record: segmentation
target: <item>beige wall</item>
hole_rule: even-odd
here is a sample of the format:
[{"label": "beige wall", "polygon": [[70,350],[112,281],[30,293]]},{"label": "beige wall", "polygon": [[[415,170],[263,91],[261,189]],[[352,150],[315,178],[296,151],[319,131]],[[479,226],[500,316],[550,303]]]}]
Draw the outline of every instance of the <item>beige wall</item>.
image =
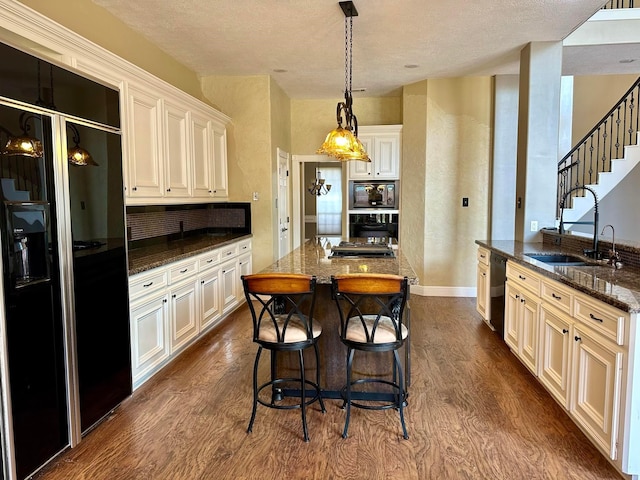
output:
[{"label": "beige wall", "polygon": [[[421,279],[421,285],[451,287],[475,287],[475,274],[469,265],[474,265],[476,250],[475,240],[487,237],[489,185],[491,100],[491,77],[466,77],[447,79],[435,79],[405,87],[404,99],[405,117],[403,132],[403,176],[401,244]],[[469,207],[462,208],[462,197],[469,197]]]},{"label": "beige wall", "polygon": [[574,76],[574,92],[572,138],[572,147],[584,137],[620,99],[624,94],[638,78],[637,74],[631,75],[608,75]]},{"label": "beige wall", "polygon": [[[270,81],[268,76],[235,77],[227,76],[210,76],[202,78],[202,91],[221,111],[232,118],[232,123],[228,127],[227,134],[229,193],[229,201],[251,201],[252,205],[253,259],[253,270],[258,271],[273,263],[273,231],[272,208],[273,190],[272,177],[274,173],[271,122]],[[252,192],[259,192],[259,201],[252,201]]]},{"label": "beige wall", "polygon": [[89,0],[21,0],[21,3],[39,12],[49,18],[136,65],[197,98],[203,100],[201,93],[199,80],[196,74],[152,44],[141,35],[131,30],[121,21]]},{"label": "beige wall", "polygon": [[[291,99],[291,125],[292,153],[299,155],[313,155],[321,145],[329,131],[337,126],[336,113],[336,106],[341,99],[337,98],[333,100],[328,99],[316,100]],[[383,125],[402,124],[402,99],[398,97],[366,97],[353,99],[353,110],[357,117],[359,125]]]}]

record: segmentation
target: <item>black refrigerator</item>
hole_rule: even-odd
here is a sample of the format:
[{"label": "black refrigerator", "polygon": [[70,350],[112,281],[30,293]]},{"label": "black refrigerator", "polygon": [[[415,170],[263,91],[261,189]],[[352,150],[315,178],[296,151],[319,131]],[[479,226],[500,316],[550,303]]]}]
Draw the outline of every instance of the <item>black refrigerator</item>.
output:
[{"label": "black refrigerator", "polygon": [[[125,216],[118,92],[38,60],[19,52],[12,51],[13,69],[23,61],[25,70],[18,86],[7,84],[0,68],[0,97],[13,96],[22,102],[0,98],[0,219],[2,262],[2,322],[3,392],[8,408],[3,409],[2,435],[4,476],[20,479],[27,478],[60,452],[75,444],[132,392]],[[31,85],[38,88],[37,101],[25,106],[20,95],[35,96]],[[42,71],[48,74],[46,83],[41,77]]]}]

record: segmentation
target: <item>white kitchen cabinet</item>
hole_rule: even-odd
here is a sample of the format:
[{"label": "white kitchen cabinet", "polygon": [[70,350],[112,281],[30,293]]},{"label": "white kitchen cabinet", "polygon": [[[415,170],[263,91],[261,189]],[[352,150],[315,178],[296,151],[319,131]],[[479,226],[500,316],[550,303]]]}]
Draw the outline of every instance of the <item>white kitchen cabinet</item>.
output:
[{"label": "white kitchen cabinet", "polygon": [[188,258],[129,277],[129,286],[132,347],[133,385],[136,389],[207,331],[242,303],[245,298],[241,295],[240,272],[251,273],[251,239],[244,239]]},{"label": "white kitchen cabinet", "polygon": [[166,291],[167,281],[167,271],[161,268],[130,277],[129,292],[131,304],[130,311],[131,342],[132,356],[132,378],[135,389],[152,374],[170,359],[168,295]]},{"label": "white kitchen cabinet", "polygon": [[400,179],[401,139],[402,125],[385,125],[383,126],[364,126],[359,128],[358,137],[372,161],[370,162],[353,161],[349,162],[349,179],[356,180],[381,180]]},{"label": "white kitchen cabinet", "polygon": [[570,375],[570,362],[572,354],[572,345],[573,319],[566,314],[551,306],[543,303],[540,310],[540,322],[542,326],[540,370],[539,379],[548,390],[565,409],[569,409],[569,399],[568,395]]},{"label": "white kitchen cabinet", "polygon": [[126,103],[127,109],[123,116],[123,142],[126,146],[125,153],[125,163],[127,167],[127,184],[126,192],[128,198],[139,198],[156,199],[164,197],[164,171],[161,159],[163,146],[159,139],[162,128],[162,98],[148,89],[140,88],[132,84],[128,84],[126,90],[127,99]]},{"label": "white kitchen cabinet", "polygon": [[493,329],[490,324],[490,280],[489,259],[490,253],[486,248],[479,247],[477,253],[477,282],[476,309],[486,323]]},{"label": "white kitchen cabinet", "polygon": [[618,427],[620,408],[620,402],[623,352],[621,348],[601,338],[587,328],[576,323],[573,334],[573,376],[570,409],[570,413],[576,422],[601,449],[614,461],[617,457]]},{"label": "white kitchen cabinet", "polygon": [[204,114],[192,111],[190,123],[194,178],[194,197],[206,199],[217,198],[224,198],[228,197],[227,173],[226,127],[222,124],[212,121]]},{"label": "white kitchen cabinet", "polygon": [[232,258],[221,265],[220,269],[221,271],[220,277],[222,297],[222,305],[223,315],[235,308],[239,301],[240,290],[239,287],[239,273],[238,263],[236,258]]},{"label": "white kitchen cabinet", "polygon": [[220,280],[220,270],[217,266],[206,271],[199,276],[200,288],[200,315],[201,321],[200,328],[200,332],[204,332],[214,325],[220,320],[222,316]]},{"label": "white kitchen cabinet", "polygon": [[187,201],[209,201],[213,199],[224,199],[228,198],[226,117],[211,108],[192,98],[187,99],[180,93],[171,94],[165,89],[140,88],[135,83],[128,83],[126,87],[127,100],[123,117],[123,140],[127,146],[124,157],[127,175],[126,200],[128,205],[162,204],[183,203]]},{"label": "white kitchen cabinet", "polygon": [[512,350],[531,371],[537,375],[539,352],[539,304],[539,284],[540,280],[538,276],[507,261],[507,281],[505,287],[505,340]]},{"label": "white kitchen cabinet", "polygon": [[198,285],[196,277],[177,285],[173,286],[169,290],[170,311],[170,336],[171,354],[175,353],[187,345],[193,339],[197,336],[199,329],[199,324],[200,312],[196,294]]},{"label": "white kitchen cabinet", "polygon": [[187,198],[191,196],[191,175],[192,165],[188,142],[188,132],[187,113],[186,109],[166,99],[163,103],[163,132],[164,148],[163,152],[165,197]]},{"label": "white kitchen cabinet", "polygon": [[216,198],[226,198],[228,194],[227,152],[227,140],[226,127],[218,122],[211,122],[210,124],[213,147],[213,189],[212,196]]}]

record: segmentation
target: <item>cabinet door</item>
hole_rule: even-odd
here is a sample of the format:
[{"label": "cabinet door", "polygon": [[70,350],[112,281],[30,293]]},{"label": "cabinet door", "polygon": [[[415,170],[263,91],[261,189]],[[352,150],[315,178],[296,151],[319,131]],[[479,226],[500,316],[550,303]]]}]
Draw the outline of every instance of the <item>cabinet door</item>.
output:
[{"label": "cabinet door", "polygon": [[188,125],[187,124],[187,111],[179,106],[175,105],[168,101],[164,101],[164,158],[165,180],[165,196],[170,197],[188,197],[191,195],[190,162],[187,140]]},{"label": "cabinet door", "polygon": [[199,289],[201,322],[200,329],[201,332],[214,325],[221,317],[222,313],[221,302],[220,279],[220,269],[214,268],[201,275],[199,280],[200,284]]},{"label": "cabinet door", "polygon": [[620,348],[575,324],[574,329],[571,407],[570,412],[577,423],[582,426],[592,440],[609,455],[612,460],[617,460],[617,441],[622,370],[622,358],[623,354]]},{"label": "cabinet door", "polygon": [[199,322],[199,312],[198,305],[196,301],[196,283],[195,279],[179,286],[172,287],[170,293],[170,307],[171,313],[170,322],[171,328],[170,332],[171,350],[172,354],[186,345],[198,334]]},{"label": "cabinet door", "polygon": [[373,163],[374,170],[373,175],[375,178],[388,179],[399,179],[399,139],[398,135],[379,135],[375,137],[375,144],[374,148],[375,156]]},{"label": "cabinet door", "polygon": [[242,300],[243,292],[243,288],[242,283],[241,276],[248,275],[252,273],[252,256],[251,251],[247,253],[242,255],[238,259],[238,276],[237,276],[239,300]]},{"label": "cabinet door", "polygon": [[127,90],[127,115],[126,136],[128,173],[127,178],[128,182],[127,195],[131,197],[162,197],[164,192],[163,169],[161,158],[162,143],[160,139],[161,123],[161,98],[138,89],[130,84]]},{"label": "cabinet door", "polygon": [[221,274],[222,304],[223,314],[233,309],[238,303],[239,287],[237,258],[228,261],[221,266]]},{"label": "cabinet door", "polygon": [[485,321],[489,321],[489,312],[488,308],[490,300],[489,293],[490,295],[489,273],[489,269],[487,265],[478,262],[477,267],[477,289],[476,308],[477,310]]},{"label": "cabinet door", "polygon": [[374,137],[369,135],[360,135],[359,138],[369,156],[372,160],[372,162],[367,162],[355,160],[348,162],[349,166],[349,179],[372,179],[372,167],[374,160],[375,154],[373,150],[374,148]]},{"label": "cabinet door", "polygon": [[194,197],[211,197],[213,194],[213,154],[209,123],[208,119],[197,114],[191,113],[190,118],[190,127],[191,133],[192,149],[191,153],[193,166],[193,191]]},{"label": "cabinet door", "polygon": [[519,350],[519,355],[523,363],[537,376],[537,370],[539,354],[539,302],[537,298],[521,290],[520,295],[520,302],[519,309],[521,336],[519,340],[520,349]]},{"label": "cabinet door", "polygon": [[519,340],[520,336],[519,315],[520,295],[519,290],[515,288],[507,281],[505,285],[505,307],[504,330],[504,340],[514,353],[519,351]]},{"label": "cabinet door", "polygon": [[542,326],[541,347],[540,372],[539,378],[561,405],[568,409],[568,398],[571,346],[571,336],[573,320],[565,314],[548,306],[543,304],[540,311],[540,321]]},{"label": "cabinet door", "polygon": [[168,299],[165,293],[147,298],[143,298],[131,308],[131,332],[132,366],[133,385],[135,389],[153,373],[169,358],[170,350],[168,339]]},{"label": "cabinet door", "polygon": [[223,198],[228,196],[227,161],[227,148],[226,129],[224,126],[211,122],[211,130],[213,150],[213,196],[217,198]]}]

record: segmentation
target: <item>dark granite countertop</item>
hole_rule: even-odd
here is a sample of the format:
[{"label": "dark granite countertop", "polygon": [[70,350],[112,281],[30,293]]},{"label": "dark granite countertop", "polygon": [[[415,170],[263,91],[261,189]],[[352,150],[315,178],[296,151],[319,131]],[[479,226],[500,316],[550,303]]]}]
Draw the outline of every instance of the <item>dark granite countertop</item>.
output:
[{"label": "dark granite countertop", "polygon": [[[331,284],[331,275],[347,273],[369,273],[390,274],[406,276],[410,285],[417,285],[419,280],[415,272],[400,249],[394,245],[395,258],[384,257],[372,258],[329,258],[332,246],[338,245],[341,240],[347,240],[346,238],[336,237],[319,237],[308,240],[301,246],[263,270],[259,273],[301,273],[316,276],[318,284]],[[349,238],[350,242],[367,243],[367,238]]]},{"label": "dark granite countertop", "polygon": [[188,258],[238,241],[243,239],[252,237],[252,234],[228,234],[222,235],[212,234],[205,234],[146,247],[138,248],[129,250],[128,255],[129,275],[133,275],[139,273],[174,262]]},{"label": "dark granite countertop", "polygon": [[617,270],[605,263],[597,263],[588,258],[591,265],[583,266],[555,266],[537,261],[525,255],[536,253],[546,254],[559,253],[576,255],[575,251],[569,251],[541,243],[527,243],[516,241],[500,240],[496,241],[482,240],[476,240],[477,244],[497,253],[501,253],[509,259],[529,268],[544,276],[560,282],[626,312],[635,313],[640,312],[640,272],[635,269],[623,267]]}]

